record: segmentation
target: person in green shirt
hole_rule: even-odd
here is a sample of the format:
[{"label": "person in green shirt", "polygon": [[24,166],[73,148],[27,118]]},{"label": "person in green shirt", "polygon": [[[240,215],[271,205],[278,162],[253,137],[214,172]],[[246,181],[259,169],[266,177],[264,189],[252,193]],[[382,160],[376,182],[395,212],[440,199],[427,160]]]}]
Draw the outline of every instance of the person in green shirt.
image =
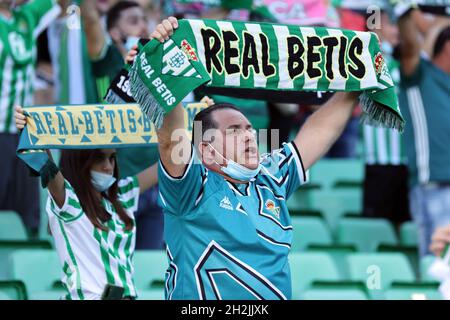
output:
[{"label": "person in green shirt", "polygon": [[81,16],[87,40],[87,50],[92,63],[92,73],[95,80],[97,92],[98,102],[102,102],[108,88],[111,82],[123,66],[126,52],[131,49],[132,45],[136,44],[139,38],[149,38],[148,25],[144,10],[140,7],[138,3],[131,1],[119,1],[109,9],[106,15],[106,31],[103,25],[102,19],[98,11],[94,0],[84,0],[81,5]]},{"label": "person in green shirt", "polygon": [[[425,18],[419,10],[414,9],[402,16],[399,21],[399,26],[401,42],[401,76],[399,100],[401,111],[405,119],[404,138],[410,176],[410,210],[418,228],[419,238],[419,252],[421,257],[431,253],[429,247],[433,232],[436,228],[447,225],[450,221],[450,81],[450,19],[444,20],[442,24],[437,18],[430,25],[429,20]],[[419,37],[421,28],[424,33],[425,44],[432,44],[425,57],[423,48],[427,47],[422,44]]]},{"label": "person in green shirt", "polygon": [[37,235],[39,226],[39,195],[38,180],[30,177],[26,166],[16,158],[16,148],[18,144],[19,135],[13,119],[14,106],[18,104],[28,106],[33,105],[33,92],[37,46],[36,41],[38,36],[61,12],[56,0],[33,0],[23,4],[24,1],[1,0],[0,5],[0,146],[2,153],[0,164],[2,171],[0,175],[0,210],[13,210],[19,213],[24,223],[31,235]]},{"label": "person in green shirt", "polygon": [[[365,174],[363,194],[363,216],[385,218],[390,220],[397,229],[402,223],[410,219],[409,208],[408,171],[402,136],[399,132],[391,129],[365,124],[363,128],[365,163]],[[392,21],[388,11],[384,9],[380,16],[381,27],[370,30],[376,33],[380,39],[382,52],[393,80],[396,86],[397,93],[400,80],[400,64],[394,56],[394,50],[399,42],[399,32],[396,23]],[[385,190],[379,193],[378,190]]]}]

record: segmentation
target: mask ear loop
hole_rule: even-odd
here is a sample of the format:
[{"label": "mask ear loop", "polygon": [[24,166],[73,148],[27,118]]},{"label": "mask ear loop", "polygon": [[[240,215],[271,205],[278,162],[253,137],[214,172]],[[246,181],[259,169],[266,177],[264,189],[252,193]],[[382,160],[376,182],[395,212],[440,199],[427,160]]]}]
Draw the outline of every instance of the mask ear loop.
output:
[{"label": "mask ear loop", "polygon": [[[225,168],[228,164],[228,159],[226,158],[212,146],[210,142],[208,142],[208,144],[215,152],[217,154],[224,160],[224,163],[226,164]],[[215,163],[221,167],[225,167],[222,165],[221,165],[214,160]]]}]

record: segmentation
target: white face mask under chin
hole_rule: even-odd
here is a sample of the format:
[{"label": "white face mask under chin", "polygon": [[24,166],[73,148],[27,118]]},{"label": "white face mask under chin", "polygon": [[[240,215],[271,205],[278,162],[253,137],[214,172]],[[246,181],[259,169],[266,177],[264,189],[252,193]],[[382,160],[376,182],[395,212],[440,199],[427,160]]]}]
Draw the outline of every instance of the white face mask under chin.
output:
[{"label": "white face mask under chin", "polygon": [[228,175],[230,177],[237,180],[242,181],[248,181],[257,176],[261,169],[261,164],[259,163],[257,169],[250,169],[237,163],[234,161],[226,158],[221,154],[210,144],[208,145],[227,162],[227,167],[221,165],[216,162],[221,168],[221,171]]},{"label": "white face mask under chin", "polygon": [[102,173],[97,171],[91,170],[91,182],[96,190],[100,192],[103,192],[107,190],[113,185],[116,180],[116,179],[113,175]]}]

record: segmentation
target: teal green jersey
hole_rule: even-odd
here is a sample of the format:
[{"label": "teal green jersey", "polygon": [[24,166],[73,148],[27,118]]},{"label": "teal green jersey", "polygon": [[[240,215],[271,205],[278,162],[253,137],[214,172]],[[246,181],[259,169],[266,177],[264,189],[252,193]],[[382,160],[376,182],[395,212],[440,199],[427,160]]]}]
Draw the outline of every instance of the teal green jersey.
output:
[{"label": "teal green jersey", "polygon": [[34,65],[36,58],[36,37],[60,14],[60,8],[56,4],[55,0],[35,0],[20,6],[12,12],[12,18],[6,18],[0,14],[0,129],[0,133],[18,133],[13,120],[13,109],[15,105],[29,106],[33,104]]},{"label": "teal green jersey", "polygon": [[295,145],[292,141],[280,149],[261,157],[262,171],[247,184],[234,184],[227,181],[220,175],[205,168],[194,154],[183,176],[176,178],[170,176],[160,161],[159,170],[160,203],[165,214],[165,222],[164,231],[169,261],[169,267],[166,273],[166,299],[192,299],[196,300],[227,299],[240,299],[282,300],[291,298],[291,280],[288,259],[292,237],[292,226],[286,203],[288,198],[307,178],[300,155]]},{"label": "teal green jersey", "polygon": [[405,146],[408,162],[411,184],[425,184],[431,182],[450,182],[450,82],[450,75],[438,68],[430,61],[421,58],[418,66],[414,74],[408,77],[402,75],[401,87],[399,98],[400,107],[406,122],[404,134]]}]

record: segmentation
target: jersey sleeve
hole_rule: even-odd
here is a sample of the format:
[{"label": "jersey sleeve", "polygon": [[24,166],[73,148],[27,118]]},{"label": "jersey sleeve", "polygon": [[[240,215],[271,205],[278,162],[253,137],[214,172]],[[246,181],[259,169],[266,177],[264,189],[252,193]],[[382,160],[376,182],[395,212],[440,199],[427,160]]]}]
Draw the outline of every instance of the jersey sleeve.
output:
[{"label": "jersey sleeve", "polygon": [[116,74],[115,70],[120,70],[123,66],[123,58],[118,48],[113,44],[112,40],[108,37],[106,37],[106,41],[104,46],[101,51],[98,57],[94,59],[91,59],[93,75],[97,78],[100,78],[105,76],[109,76],[111,77]]},{"label": "jersey sleeve", "polygon": [[282,148],[272,151],[272,153],[263,156],[262,166],[263,165],[262,173],[267,175],[284,191],[286,200],[299,187],[308,181],[308,173],[304,168],[300,154],[300,153],[294,141],[283,144]]},{"label": "jersey sleeve", "polygon": [[160,205],[168,212],[175,215],[183,215],[192,211],[196,206],[203,195],[204,187],[206,180],[207,174],[206,170],[197,157],[193,146],[190,160],[183,175],[180,177],[173,177],[169,174],[160,159],[158,170],[158,182],[160,190],[159,199]]},{"label": "jersey sleeve", "polygon": [[403,87],[409,87],[413,86],[418,85],[426,73],[426,69],[427,67],[430,63],[428,60],[421,56],[418,64],[416,68],[412,74],[408,75],[407,75],[402,72],[400,72],[401,76],[401,82],[400,82]]},{"label": "jersey sleeve", "polygon": [[136,175],[119,180],[118,185],[119,190],[118,193],[118,198],[121,203],[123,207],[131,218],[134,218],[134,212],[136,212],[138,208],[138,204],[140,192],[139,183]]},{"label": "jersey sleeve", "polygon": [[74,190],[70,184],[67,180],[64,181],[65,191],[65,198],[63,206],[59,208],[49,191],[48,194],[47,206],[46,208],[48,213],[54,215],[64,223],[68,223],[72,222],[76,220],[83,215],[83,210],[81,206],[80,202]]},{"label": "jersey sleeve", "polygon": [[30,22],[34,37],[36,37],[44,30],[58,17],[61,12],[61,9],[55,0],[32,0],[22,6],[20,10],[29,17]]}]

